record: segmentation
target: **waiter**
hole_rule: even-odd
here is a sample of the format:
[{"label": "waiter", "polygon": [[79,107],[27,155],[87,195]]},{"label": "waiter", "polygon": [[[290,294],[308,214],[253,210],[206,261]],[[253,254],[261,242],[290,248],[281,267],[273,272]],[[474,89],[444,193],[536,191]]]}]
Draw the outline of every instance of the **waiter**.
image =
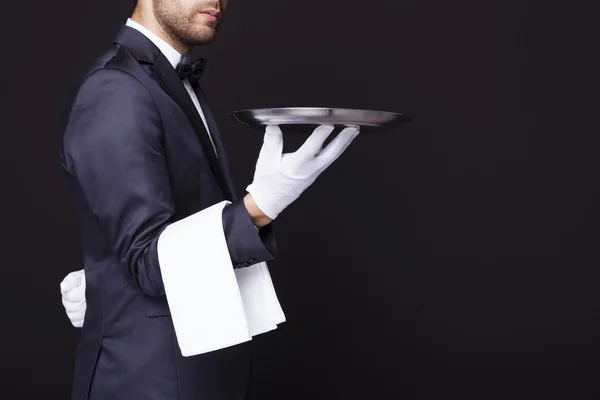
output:
[{"label": "waiter", "polygon": [[75,324],[83,327],[76,356],[72,400],[218,400],[246,398],[251,368],[250,337],[273,329],[285,319],[276,297],[265,261],[274,260],[276,245],[271,222],[306,190],[325,169],[338,158],[357,135],[358,128],[346,128],[325,147],[321,148],[334,127],[320,125],[295,153],[282,154],[282,131],[276,126],[267,126],[251,184],[242,199],[235,196],[226,154],[221,137],[199,83],[206,61],[188,59],[192,47],[213,42],[227,6],[227,0],[139,0],[133,14],[117,35],[112,48],[95,62],[82,82],[71,109],[61,145],[61,162],[72,186],[81,229],[85,272],[72,273],[63,283],[63,294],[68,293],[77,274],[82,283],[78,299],[63,299]]}]

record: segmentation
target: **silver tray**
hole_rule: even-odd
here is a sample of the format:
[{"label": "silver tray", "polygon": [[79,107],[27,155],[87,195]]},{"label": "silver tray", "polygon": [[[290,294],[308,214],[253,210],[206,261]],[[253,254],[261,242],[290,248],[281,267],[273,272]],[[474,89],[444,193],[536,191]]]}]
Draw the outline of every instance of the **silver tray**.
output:
[{"label": "silver tray", "polygon": [[297,127],[327,124],[337,126],[360,126],[361,131],[374,131],[380,128],[389,128],[397,126],[411,119],[407,116],[402,114],[384,111],[318,107],[286,107],[280,108],[247,109],[235,111],[229,114],[242,124],[252,128],[262,128],[268,125],[292,125]]}]

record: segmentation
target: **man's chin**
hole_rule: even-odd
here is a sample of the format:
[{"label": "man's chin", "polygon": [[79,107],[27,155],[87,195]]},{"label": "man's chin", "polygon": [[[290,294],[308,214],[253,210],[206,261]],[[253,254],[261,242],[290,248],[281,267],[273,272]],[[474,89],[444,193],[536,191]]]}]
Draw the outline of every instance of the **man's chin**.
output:
[{"label": "man's chin", "polygon": [[194,42],[195,45],[209,44],[215,41],[217,34],[216,28],[210,27],[205,27],[202,27],[201,31],[196,35]]},{"label": "man's chin", "polygon": [[206,45],[213,43],[216,39],[216,35],[210,35],[212,36],[208,36],[200,38],[199,38],[193,43],[195,46]]}]

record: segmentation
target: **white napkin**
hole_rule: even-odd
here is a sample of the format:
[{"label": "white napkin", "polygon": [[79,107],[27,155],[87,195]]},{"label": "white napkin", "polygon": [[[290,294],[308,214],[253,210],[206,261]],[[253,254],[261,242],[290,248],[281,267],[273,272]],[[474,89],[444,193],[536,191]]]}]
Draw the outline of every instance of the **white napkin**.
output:
[{"label": "white napkin", "polygon": [[267,264],[263,262],[246,268],[236,269],[235,272],[239,289],[241,294],[248,326],[248,333],[253,336],[276,329],[278,324],[285,321],[285,317],[276,296],[268,270]]},{"label": "white napkin", "polygon": [[224,201],[168,226],[159,237],[157,252],[165,290],[178,342],[183,356],[192,356],[231,346],[248,341],[254,336],[274,329],[286,319],[278,301],[266,263],[262,262],[246,268],[233,270],[222,222],[222,210],[230,201]]}]

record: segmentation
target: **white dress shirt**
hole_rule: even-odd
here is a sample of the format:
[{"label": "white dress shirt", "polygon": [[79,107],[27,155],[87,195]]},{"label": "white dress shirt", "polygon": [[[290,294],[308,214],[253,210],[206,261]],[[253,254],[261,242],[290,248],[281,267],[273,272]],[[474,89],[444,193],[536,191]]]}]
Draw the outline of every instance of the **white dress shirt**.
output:
[{"label": "white dress shirt", "polygon": [[[137,30],[143,34],[157,46],[173,67],[175,69],[183,58],[183,55],[181,54],[168,43],[140,24],[129,18],[125,24]],[[196,108],[204,124],[216,154],[216,148],[203,112],[196,95],[188,79],[186,78],[182,80],[182,81]]]}]

